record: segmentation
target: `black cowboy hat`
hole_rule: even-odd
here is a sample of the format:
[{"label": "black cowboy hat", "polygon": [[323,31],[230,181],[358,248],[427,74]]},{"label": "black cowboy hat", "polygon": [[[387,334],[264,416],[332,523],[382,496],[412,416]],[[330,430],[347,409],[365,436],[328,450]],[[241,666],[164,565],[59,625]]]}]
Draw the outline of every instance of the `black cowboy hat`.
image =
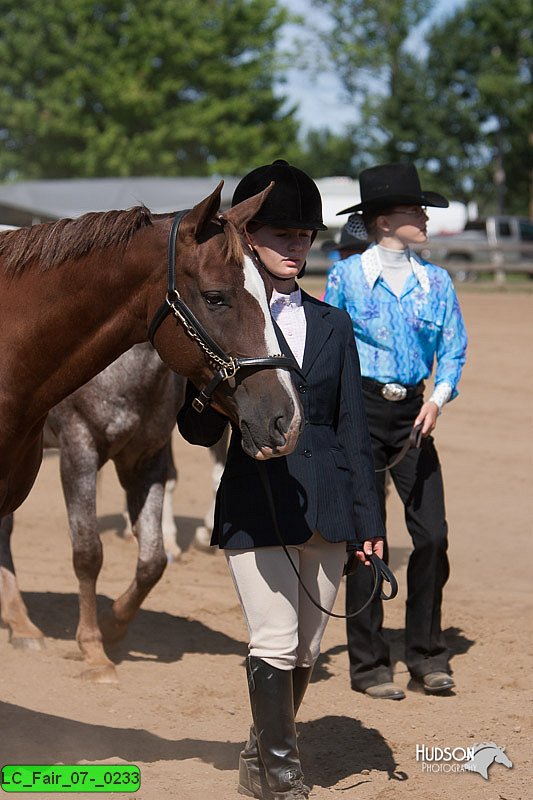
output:
[{"label": "black cowboy hat", "polygon": [[398,204],[427,206],[444,208],[448,207],[449,202],[443,195],[429,191],[422,192],[416,167],[410,163],[401,163],[376,166],[362,171],[359,176],[361,203],[339,211],[337,215],[358,211],[365,211],[374,209],[385,208]]},{"label": "black cowboy hat", "polygon": [[322,217],[322,205],[320,193],[314,181],[303,171],[291,165],[287,161],[279,159],[268,165],[261,166],[253,170],[244,177],[236,187],[232,200],[232,207],[262,191],[273,181],[274,186],[252,221],[283,227],[313,230],[326,230]]}]

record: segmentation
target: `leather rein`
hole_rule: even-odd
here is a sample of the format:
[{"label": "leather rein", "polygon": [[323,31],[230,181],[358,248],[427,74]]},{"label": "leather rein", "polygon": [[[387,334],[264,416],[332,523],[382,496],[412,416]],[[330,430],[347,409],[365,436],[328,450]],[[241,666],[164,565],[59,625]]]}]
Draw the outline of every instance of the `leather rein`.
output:
[{"label": "leather rein", "polygon": [[[398,592],[398,583],[393,573],[385,562],[374,553],[367,556],[373,573],[374,581],[371,594],[362,606],[354,612],[347,614],[338,614],[328,610],[318,603],[304,584],[284,541],[278,523],[276,509],[266,465],[262,462],[256,462],[260,477],[265,491],[275,533],[277,538],[281,545],[302,588],[309,599],[321,612],[331,617],[342,619],[352,618],[363,612],[372,602],[379,592],[381,599],[386,600],[394,599]],[[344,574],[354,571],[353,565],[360,563],[355,561],[355,552],[351,550]],[[389,594],[385,594],[382,588],[384,580],[390,584]]]},{"label": "leather rein", "polygon": [[281,354],[257,357],[237,357],[227,354],[212,338],[181,297],[176,285],[175,265],[176,261],[176,243],[180,225],[189,208],[176,213],[173,219],[168,242],[167,285],[167,293],[164,301],[156,312],[149,327],[148,334],[149,340],[153,346],[155,334],[168,315],[173,314],[182,325],[187,333],[202,349],[215,372],[212,378],[192,402],[193,407],[199,414],[210,404],[214,393],[221,384],[234,378],[239,370],[244,369],[252,371],[268,368],[277,368],[293,369],[297,366],[294,360]]},{"label": "leather rein", "polygon": [[401,449],[391,462],[390,462],[384,467],[379,469],[375,469],[375,473],[384,472],[391,469],[399,464],[401,460],[405,457],[410,449],[420,449],[422,445],[422,430],[423,424],[419,423],[418,425],[412,427],[408,438],[403,445]]}]

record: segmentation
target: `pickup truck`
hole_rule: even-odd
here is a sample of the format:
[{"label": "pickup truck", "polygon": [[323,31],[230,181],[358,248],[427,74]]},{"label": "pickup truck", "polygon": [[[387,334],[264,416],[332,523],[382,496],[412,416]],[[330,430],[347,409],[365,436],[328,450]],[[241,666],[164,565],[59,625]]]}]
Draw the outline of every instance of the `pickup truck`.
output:
[{"label": "pickup truck", "polygon": [[447,267],[457,281],[475,280],[481,271],[518,271],[533,274],[533,221],[525,217],[511,216],[488,216],[467,222],[463,231],[457,233],[432,236],[426,245],[420,248],[421,255],[429,260]]}]

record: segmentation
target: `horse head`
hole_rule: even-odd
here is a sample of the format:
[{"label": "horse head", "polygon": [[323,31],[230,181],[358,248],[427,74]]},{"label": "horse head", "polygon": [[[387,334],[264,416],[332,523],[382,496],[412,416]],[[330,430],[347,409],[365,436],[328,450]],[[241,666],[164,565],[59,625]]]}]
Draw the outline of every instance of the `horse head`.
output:
[{"label": "horse head", "polygon": [[480,774],[484,779],[488,780],[488,769],[494,762],[499,763],[509,768],[513,766],[511,761],[504,752],[504,748],[500,747],[493,742],[483,742],[474,746],[473,758],[464,764],[465,769]]},{"label": "horse head", "polygon": [[[232,358],[240,359],[276,356],[280,350],[270,313],[267,293],[271,291],[268,281],[258,270],[244,244],[243,231],[246,222],[254,217],[272,187],[239,204],[222,215],[218,214],[222,181],[214,192],[185,214],[178,229],[176,241],[175,284],[181,298],[218,348]],[[300,405],[287,369],[274,368],[271,363],[266,368],[242,369],[216,386],[214,406],[240,426],[244,451],[258,460],[293,452],[302,425]],[[176,371],[189,377],[197,387],[204,389],[220,366],[192,332],[168,317],[158,330],[153,342],[164,361]],[[161,302],[161,288],[159,284],[157,301]]]},{"label": "horse head", "polygon": [[497,747],[495,755],[495,762],[503,765],[508,768],[512,768],[513,765],[511,760],[508,757],[505,752],[505,748],[501,747]]}]

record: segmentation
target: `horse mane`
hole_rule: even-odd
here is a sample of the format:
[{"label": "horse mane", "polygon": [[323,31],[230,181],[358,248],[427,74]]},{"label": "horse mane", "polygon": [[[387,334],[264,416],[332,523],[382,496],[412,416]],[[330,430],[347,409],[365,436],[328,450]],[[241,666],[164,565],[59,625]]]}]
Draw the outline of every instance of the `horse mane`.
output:
[{"label": "horse mane", "polygon": [[[56,221],[8,231],[0,233],[0,254],[5,272],[18,275],[33,264],[38,263],[39,271],[43,272],[69,260],[77,260],[94,250],[115,246],[125,248],[138,229],[154,224],[153,220],[170,216],[166,214],[153,214],[144,206],[137,206],[128,210],[115,210],[104,212],[89,212],[75,219],[67,218]],[[240,235],[233,225],[217,215],[217,221],[225,231],[223,255],[226,263],[235,262],[242,266],[244,253]]]},{"label": "horse mane", "polygon": [[39,270],[45,271],[69,260],[77,260],[94,250],[115,246],[125,247],[137,230],[152,224],[152,213],[144,206],[138,206],[128,210],[115,210],[104,212],[90,212],[74,219],[68,218],[5,232],[0,235],[0,257],[4,262],[4,270],[17,276],[32,264],[38,262]]}]

